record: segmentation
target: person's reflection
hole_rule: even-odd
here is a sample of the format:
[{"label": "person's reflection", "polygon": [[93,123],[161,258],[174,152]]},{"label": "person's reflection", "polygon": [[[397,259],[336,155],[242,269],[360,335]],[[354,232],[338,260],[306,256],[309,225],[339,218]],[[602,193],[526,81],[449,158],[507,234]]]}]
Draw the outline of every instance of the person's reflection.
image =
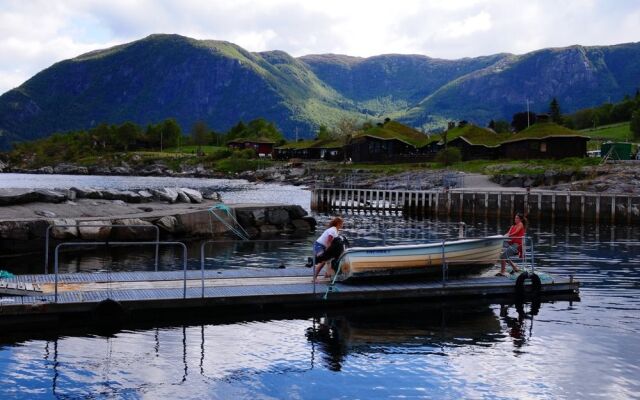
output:
[{"label": "person's reflection", "polygon": [[328,319],[324,317],[322,318],[314,318],[314,326],[307,329],[306,335],[309,340],[320,345],[329,369],[336,372],[341,370],[343,360],[347,353],[347,348],[346,341],[342,338],[341,333],[344,321],[340,319]]},{"label": "person's reflection", "polygon": [[509,336],[513,339],[514,346],[517,348],[521,348],[532,335],[533,317],[538,313],[540,306],[540,302],[535,302],[531,304],[528,313],[525,309],[525,305],[521,303],[515,304],[516,317],[511,316],[509,313],[510,304],[502,304],[500,307],[500,317],[505,322]]}]

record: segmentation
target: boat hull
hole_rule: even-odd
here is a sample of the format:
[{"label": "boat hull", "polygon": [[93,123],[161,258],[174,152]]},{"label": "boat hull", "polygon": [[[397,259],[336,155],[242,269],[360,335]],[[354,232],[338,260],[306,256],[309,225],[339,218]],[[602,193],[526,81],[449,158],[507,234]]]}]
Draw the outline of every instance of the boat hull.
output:
[{"label": "boat hull", "polygon": [[464,239],[442,243],[434,243],[414,245],[383,246],[373,247],[356,247],[348,249],[339,259],[340,273],[338,279],[344,280],[360,276],[378,276],[414,273],[421,274],[442,273],[443,259],[450,273],[472,273],[493,265],[499,260],[504,240],[504,236],[493,236],[488,238],[476,239]]}]

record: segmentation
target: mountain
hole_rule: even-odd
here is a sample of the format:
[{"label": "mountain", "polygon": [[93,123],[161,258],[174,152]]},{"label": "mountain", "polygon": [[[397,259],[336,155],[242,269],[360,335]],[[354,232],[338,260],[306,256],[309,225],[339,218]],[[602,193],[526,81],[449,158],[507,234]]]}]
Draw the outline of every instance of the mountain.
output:
[{"label": "mountain", "polygon": [[247,121],[261,117],[276,122],[280,129],[291,134],[297,129],[309,136],[319,123],[335,123],[343,116],[361,117],[353,104],[318,79],[303,63],[283,52],[251,53],[231,43],[219,41],[200,41],[176,35],[154,35],[128,44],[89,53],[57,63],[34,76],[19,87],[0,96],[0,132],[6,143],[10,139],[34,139],[59,131],[86,129],[103,122],[116,123],[131,121],[144,125],[174,117],[187,133],[197,120],[203,120],[213,129],[226,130],[241,120]]},{"label": "mountain", "polygon": [[548,112],[549,101],[555,96],[565,113],[611,101],[617,101],[627,94],[633,95],[640,84],[640,43],[622,44],[623,45],[593,47],[573,46],[565,48],[544,49],[518,56],[512,55],[501,59],[493,65],[472,72],[449,82],[427,96],[401,118],[404,122],[418,123],[434,113],[450,117],[456,117],[484,123],[491,119],[502,118],[509,119],[514,113],[527,110],[527,99],[533,112]]},{"label": "mountain", "polygon": [[403,55],[393,54],[362,58],[330,54],[304,56],[300,58],[318,77],[345,97],[354,100],[366,111],[383,114],[391,111],[402,110],[420,101],[447,83],[462,76],[494,64],[509,55],[501,54],[484,57],[449,60],[437,59],[419,55]]},{"label": "mountain", "polygon": [[15,140],[29,140],[49,135],[53,132],[86,129],[103,122],[116,123],[131,121],[144,125],[175,117],[186,133],[197,120],[202,120],[215,130],[226,131],[240,120],[248,121],[260,117],[274,121],[287,137],[312,137],[320,124],[331,126],[344,117],[377,121],[387,116],[415,127],[423,127],[442,123],[446,119],[466,119],[483,126],[491,119],[510,119],[513,112],[525,111],[527,98],[534,112],[545,112],[552,97],[556,97],[565,113],[619,99],[640,87],[640,43],[590,47],[576,46],[540,50],[522,55],[502,54],[455,60],[446,60],[417,55],[391,54],[365,58],[328,54],[295,58],[281,51],[249,52],[229,42],[193,39],[177,35],[152,35],[144,39],[107,49],[92,52],[57,63],[37,74],[19,87],[0,95],[0,148]]}]

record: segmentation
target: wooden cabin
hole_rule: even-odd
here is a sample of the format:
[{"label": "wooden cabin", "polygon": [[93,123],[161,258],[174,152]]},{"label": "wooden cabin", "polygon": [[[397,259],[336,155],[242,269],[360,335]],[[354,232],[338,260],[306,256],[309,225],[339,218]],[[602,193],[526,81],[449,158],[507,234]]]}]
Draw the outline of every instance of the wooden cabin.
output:
[{"label": "wooden cabin", "polygon": [[448,142],[448,146],[458,148],[460,151],[462,156],[462,160],[467,161],[467,160],[484,159],[488,160],[500,158],[500,145],[490,145],[475,143],[464,136],[459,136]]},{"label": "wooden cabin", "polygon": [[227,146],[231,148],[240,150],[249,148],[255,150],[258,156],[266,157],[272,157],[274,150],[275,141],[267,138],[238,138],[227,142]]},{"label": "wooden cabin", "polygon": [[418,154],[416,147],[407,142],[397,138],[383,138],[370,135],[361,135],[354,138],[346,147],[346,156],[354,162],[373,162],[396,161],[400,160],[404,157]]},{"label": "wooden cabin", "polygon": [[514,139],[506,141],[501,144],[500,149],[503,157],[511,159],[533,159],[550,158],[557,159],[571,157],[586,157],[587,153],[587,142],[591,139],[586,136],[575,135],[577,136],[549,136],[538,138],[528,138]]}]

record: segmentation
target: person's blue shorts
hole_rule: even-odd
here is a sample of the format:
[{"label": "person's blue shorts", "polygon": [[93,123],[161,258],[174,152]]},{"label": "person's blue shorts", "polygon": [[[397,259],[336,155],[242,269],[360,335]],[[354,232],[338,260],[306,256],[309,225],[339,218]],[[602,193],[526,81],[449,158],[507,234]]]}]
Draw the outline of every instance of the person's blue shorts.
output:
[{"label": "person's blue shorts", "polygon": [[509,244],[505,242],[503,246],[503,250],[501,255],[501,259],[508,260],[512,259],[514,256],[518,256],[519,252],[518,251],[518,244]]},{"label": "person's blue shorts", "polygon": [[314,242],[313,250],[314,254],[316,257],[319,256],[326,251],[326,247],[320,243],[316,241],[317,242]]}]

